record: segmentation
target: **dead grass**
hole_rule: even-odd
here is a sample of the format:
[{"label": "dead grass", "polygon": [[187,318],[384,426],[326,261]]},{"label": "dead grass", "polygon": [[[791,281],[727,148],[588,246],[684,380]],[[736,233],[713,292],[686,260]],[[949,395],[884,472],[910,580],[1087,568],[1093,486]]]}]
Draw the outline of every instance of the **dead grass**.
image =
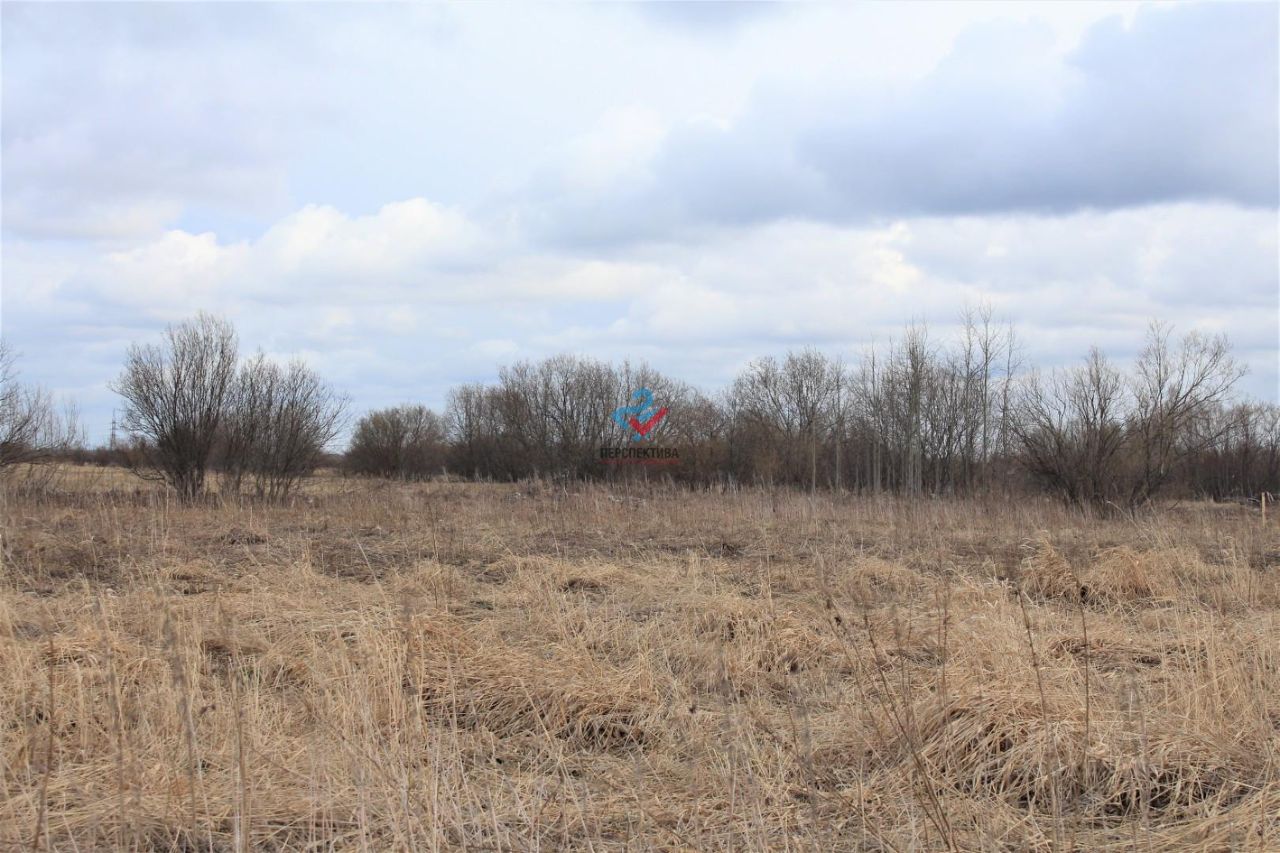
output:
[{"label": "dead grass", "polygon": [[677,849],[1272,850],[1280,843],[1280,536],[1246,511],[1184,506],[1135,521],[1082,520],[1049,503],[916,502],[746,491],[726,494],[445,484],[406,486],[325,479],[294,505],[175,506],[153,492],[72,472],[47,494],[7,499],[0,613],[0,846],[51,849]]}]

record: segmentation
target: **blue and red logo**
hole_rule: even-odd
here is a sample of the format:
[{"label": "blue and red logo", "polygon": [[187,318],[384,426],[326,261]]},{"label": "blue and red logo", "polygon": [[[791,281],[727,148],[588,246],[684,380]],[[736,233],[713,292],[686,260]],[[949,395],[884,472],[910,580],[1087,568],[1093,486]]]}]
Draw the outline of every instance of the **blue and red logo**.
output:
[{"label": "blue and red logo", "polygon": [[[640,388],[631,394],[631,404],[618,407],[611,413],[611,419],[635,442],[654,438],[658,427],[669,414],[668,407],[655,407],[652,392],[646,388]],[[653,445],[637,446],[629,444],[625,446],[604,446],[600,448],[600,462],[610,464],[669,465],[680,463],[679,449],[675,447],[662,447]]]},{"label": "blue and red logo", "polygon": [[632,440],[639,441],[651,436],[654,429],[666,416],[670,410],[666,407],[655,408],[652,393],[648,388],[640,388],[631,395],[632,405],[620,406],[612,412],[612,419],[625,431],[630,431]]}]

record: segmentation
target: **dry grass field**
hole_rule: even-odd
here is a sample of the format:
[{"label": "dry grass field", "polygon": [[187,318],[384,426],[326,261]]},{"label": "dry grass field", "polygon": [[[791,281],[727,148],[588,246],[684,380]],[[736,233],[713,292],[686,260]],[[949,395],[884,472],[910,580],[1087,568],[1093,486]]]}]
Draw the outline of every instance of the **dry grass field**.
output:
[{"label": "dry grass field", "polygon": [[179,506],[135,482],[88,470],[72,472],[45,496],[7,498],[0,594],[0,847],[16,849],[706,850],[1273,850],[1280,849],[1280,533],[1246,508],[1182,504],[1139,519],[1086,520],[1050,503],[909,502],[744,490],[733,494],[452,484],[404,485],[322,478],[296,504]]}]

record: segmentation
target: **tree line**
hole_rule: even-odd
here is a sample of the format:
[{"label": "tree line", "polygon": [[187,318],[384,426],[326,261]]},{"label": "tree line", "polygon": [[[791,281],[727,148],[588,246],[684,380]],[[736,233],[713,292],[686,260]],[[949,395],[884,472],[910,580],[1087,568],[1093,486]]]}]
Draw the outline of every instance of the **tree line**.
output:
[{"label": "tree line", "polygon": [[[327,453],[348,425],[348,400],[301,361],[280,364],[261,353],[243,360],[230,322],[204,314],[170,327],[159,344],[132,346],[114,388],[122,399],[125,440],[90,453],[77,444],[73,413],[58,417],[48,395],[15,382],[12,356],[0,357],[0,469],[78,454],[126,465],[143,477],[162,481],[188,501],[215,489],[225,494],[284,499],[323,462],[337,463],[348,474],[404,479],[449,475],[480,480],[658,477],[694,486],[758,485],[911,495],[963,495],[1046,491],[1081,506],[1131,511],[1166,493],[1228,498],[1280,491],[1280,407],[1239,397],[1234,391],[1243,371],[1224,336],[1174,335],[1170,327],[1153,322],[1138,358],[1125,368],[1094,348],[1079,365],[1044,372],[1024,364],[1014,331],[983,310],[965,312],[957,334],[939,342],[920,325],[847,361],[809,349],[753,360],[727,388],[711,395],[645,365],[566,355],[502,366],[495,382],[462,385],[450,391],[443,413],[412,403],[369,412],[356,419],[342,455]],[[641,387],[669,411],[643,443],[677,449],[680,463],[656,469],[601,464],[600,448],[633,445],[633,433],[611,415]]]}]

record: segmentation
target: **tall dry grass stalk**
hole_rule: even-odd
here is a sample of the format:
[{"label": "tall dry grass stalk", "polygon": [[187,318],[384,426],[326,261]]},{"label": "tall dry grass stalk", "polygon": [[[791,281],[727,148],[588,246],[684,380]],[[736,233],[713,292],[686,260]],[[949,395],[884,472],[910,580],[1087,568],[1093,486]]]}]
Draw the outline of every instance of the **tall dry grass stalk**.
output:
[{"label": "tall dry grass stalk", "polygon": [[1086,519],[1041,501],[915,501],[743,490],[714,495],[663,489],[376,483],[324,479],[293,505],[177,505],[154,493],[69,471],[56,489],[6,500],[0,618],[0,846],[56,850],[481,849],[1273,850],[1280,833],[1280,534],[1244,508],[1185,504],[1133,520]]}]

